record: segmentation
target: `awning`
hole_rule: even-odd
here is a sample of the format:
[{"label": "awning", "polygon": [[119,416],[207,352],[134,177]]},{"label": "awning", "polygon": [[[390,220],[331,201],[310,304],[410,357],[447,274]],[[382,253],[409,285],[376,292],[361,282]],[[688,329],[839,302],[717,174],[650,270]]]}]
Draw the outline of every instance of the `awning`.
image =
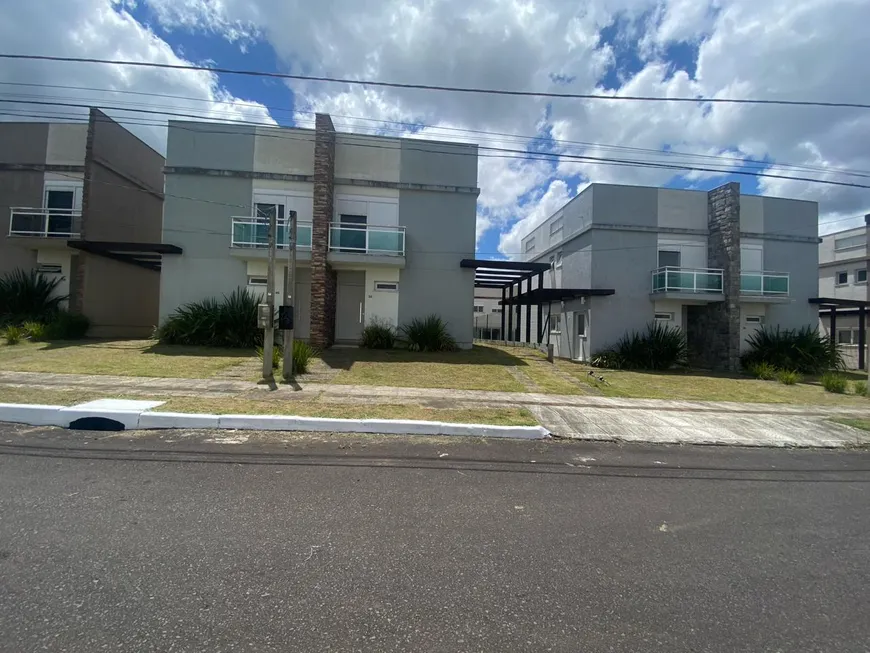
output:
[{"label": "awning", "polygon": [[808,299],[809,303],[818,305],[829,308],[834,307],[841,308],[865,308],[870,307],[870,301],[866,300],[844,299],[839,298],[817,297]]},{"label": "awning", "polygon": [[184,251],[179,246],[161,243],[140,243],[105,241],[71,240],[67,241],[69,247],[106,258],[133,265],[155,271],[161,271],[162,255],[167,254],[180,254]]},{"label": "awning", "polygon": [[463,259],[460,263],[461,268],[475,268],[475,287],[482,288],[507,288],[513,285],[524,281],[549,270],[551,266],[547,263],[534,263],[511,261],[485,260],[478,259]]},{"label": "awning", "polygon": [[583,297],[608,296],[616,294],[614,289],[574,289],[552,288],[538,288],[498,302],[503,305],[532,305],[547,304],[554,302],[567,301]]}]

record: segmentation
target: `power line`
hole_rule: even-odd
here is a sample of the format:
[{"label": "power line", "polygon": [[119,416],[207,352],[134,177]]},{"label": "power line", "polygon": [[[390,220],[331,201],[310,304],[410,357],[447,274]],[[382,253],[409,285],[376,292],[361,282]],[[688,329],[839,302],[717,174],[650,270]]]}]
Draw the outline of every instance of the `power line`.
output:
[{"label": "power line", "polygon": [[435,85],[404,83],[319,76],[193,65],[77,57],[0,53],[0,58],[6,59],[129,66],[162,69],[194,71],[308,81],[415,90],[438,91],[471,94],[484,94],[519,97],[623,101],[764,105],[870,109],[870,105],[858,103],[821,101],[692,97],[666,97],[565,93]]},{"label": "power line", "polygon": [[[442,152],[446,155],[457,156],[472,156],[478,159],[485,158],[516,159],[526,161],[564,161],[622,167],[631,167],[693,172],[705,172],[717,174],[779,179],[853,188],[870,189],[870,185],[851,182],[819,179],[808,177],[785,175],[773,173],[725,168],[704,167],[677,163],[669,163],[550,152],[544,152],[486,146],[477,146],[478,152]],[[85,104],[0,99],[0,103],[32,104],[84,108],[90,107]],[[111,110],[128,111],[146,114],[179,115],[201,119],[201,116],[142,109],[132,109],[120,107],[104,107]],[[210,123],[215,125],[226,124],[237,124],[267,127],[277,131],[283,128],[272,124],[258,123],[250,121],[230,121],[226,123]],[[172,127],[202,133],[238,135],[237,132],[187,128],[176,122]],[[361,143],[345,142],[345,146],[381,149],[395,149],[394,146],[378,145],[371,143]],[[307,140],[280,133],[257,134],[262,137],[283,138],[289,140]],[[353,134],[341,134],[346,141],[355,137]],[[409,147],[404,149],[426,152],[431,150]],[[498,153],[494,154],[479,153],[479,150]],[[825,173],[837,174],[836,169]],[[123,119],[115,122],[124,123]]]}]

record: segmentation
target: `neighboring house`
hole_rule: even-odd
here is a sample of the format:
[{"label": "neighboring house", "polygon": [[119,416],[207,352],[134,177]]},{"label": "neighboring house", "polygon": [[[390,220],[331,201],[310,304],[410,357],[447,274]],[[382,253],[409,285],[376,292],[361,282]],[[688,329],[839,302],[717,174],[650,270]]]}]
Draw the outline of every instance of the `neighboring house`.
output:
[{"label": "neighboring house", "polygon": [[[834,301],[822,306],[819,313],[821,330],[832,336],[839,345],[847,366],[853,369],[859,369],[859,353],[860,323],[864,320],[860,314],[866,310],[862,305],[866,305],[868,294],[868,228],[864,226],[823,236],[819,249],[819,267],[818,290],[819,297]],[[832,312],[835,322],[832,328]]]},{"label": "neighboring house", "polygon": [[500,304],[501,298],[501,290],[486,288],[475,288],[473,309],[475,338],[490,340],[501,340],[501,322],[503,309]]},{"label": "neighboring house", "polygon": [[379,321],[401,326],[416,317],[439,314],[461,347],[472,346],[473,320],[468,308],[473,302],[473,272],[459,267],[459,259],[474,252],[477,187],[477,145],[336,133],[329,115],[317,114],[315,129],[243,126],[197,122],[169,121],[163,237],[184,246],[184,255],[164,262],[160,299],[161,321],[184,303],[225,295],[242,286],[263,293],[266,281],[268,218],[271,213],[278,218],[279,261],[276,276],[276,305],[281,303],[287,264],[288,216],[295,210],[298,222],[298,246],[294,304],[296,336],[322,348],[338,343],[357,343],[364,325]]},{"label": "neighboring house", "polygon": [[748,336],[765,324],[789,329],[818,323],[817,307],[807,301],[817,295],[818,205],[812,202],[740,194],[740,185],[732,182],[709,192],[601,184],[593,184],[522,239],[523,261],[549,264],[542,269],[543,286],[554,290],[535,293],[538,281],[532,276],[519,290],[526,294],[530,288],[545,323],[540,333],[534,304],[526,309],[532,314],[514,323],[523,326],[520,339],[551,341],[558,356],[582,360],[614,344],[626,331],[641,330],[654,321],[681,328],[686,334],[693,362],[709,368],[736,370]]},{"label": "neighboring house", "polygon": [[163,193],[163,157],[99,110],[91,109],[88,123],[0,123],[0,213],[7,221],[0,235],[0,275],[22,267],[60,280],[58,292],[69,296],[68,309],[85,314],[92,321],[89,335],[101,337],[148,337],[158,319],[160,254],[177,250],[160,245]]}]

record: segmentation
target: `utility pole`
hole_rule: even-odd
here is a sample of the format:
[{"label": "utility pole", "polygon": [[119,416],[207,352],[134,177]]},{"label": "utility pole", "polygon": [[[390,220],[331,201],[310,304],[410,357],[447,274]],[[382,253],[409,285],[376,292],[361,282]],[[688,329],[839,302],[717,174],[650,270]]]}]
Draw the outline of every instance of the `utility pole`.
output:
[{"label": "utility pole", "polygon": [[281,325],[285,329],[283,333],[283,376],[287,381],[294,376],[293,357],[295,322],[295,284],[297,237],[297,212],[290,210],[288,218],[290,219],[288,265],[285,283],[285,297],[283,303],[289,313],[290,325]]},{"label": "utility pole", "polygon": [[276,211],[272,210],[269,217],[268,246],[267,290],[265,315],[261,315],[261,319],[264,329],[263,368],[263,380],[273,380],[274,320],[274,314],[275,298],[274,293],[275,277],[276,242],[277,220]]}]

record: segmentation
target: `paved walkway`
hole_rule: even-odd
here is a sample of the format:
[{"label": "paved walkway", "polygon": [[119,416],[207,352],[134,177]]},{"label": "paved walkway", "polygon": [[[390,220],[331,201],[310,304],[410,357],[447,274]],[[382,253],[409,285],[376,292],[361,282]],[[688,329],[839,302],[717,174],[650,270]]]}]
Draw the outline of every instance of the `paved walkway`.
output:
[{"label": "paved walkway", "polygon": [[189,379],[11,372],[0,372],[0,385],[46,389],[71,388],[105,392],[112,395],[234,397],[262,399],[267,396],[275,399],[343,403],[412,404],[435,408],[459,408],[517,406],[528,408],[544,426],[562,438],[678,443],[783,446],[849,446],[870,443],[870,434],[827,421],[832,417],[870,417],[870,407],[810,406],[775,404],[613,398],[583,395],[562,395],[423,388],[313,384],[270,386],[234,379]]}]

